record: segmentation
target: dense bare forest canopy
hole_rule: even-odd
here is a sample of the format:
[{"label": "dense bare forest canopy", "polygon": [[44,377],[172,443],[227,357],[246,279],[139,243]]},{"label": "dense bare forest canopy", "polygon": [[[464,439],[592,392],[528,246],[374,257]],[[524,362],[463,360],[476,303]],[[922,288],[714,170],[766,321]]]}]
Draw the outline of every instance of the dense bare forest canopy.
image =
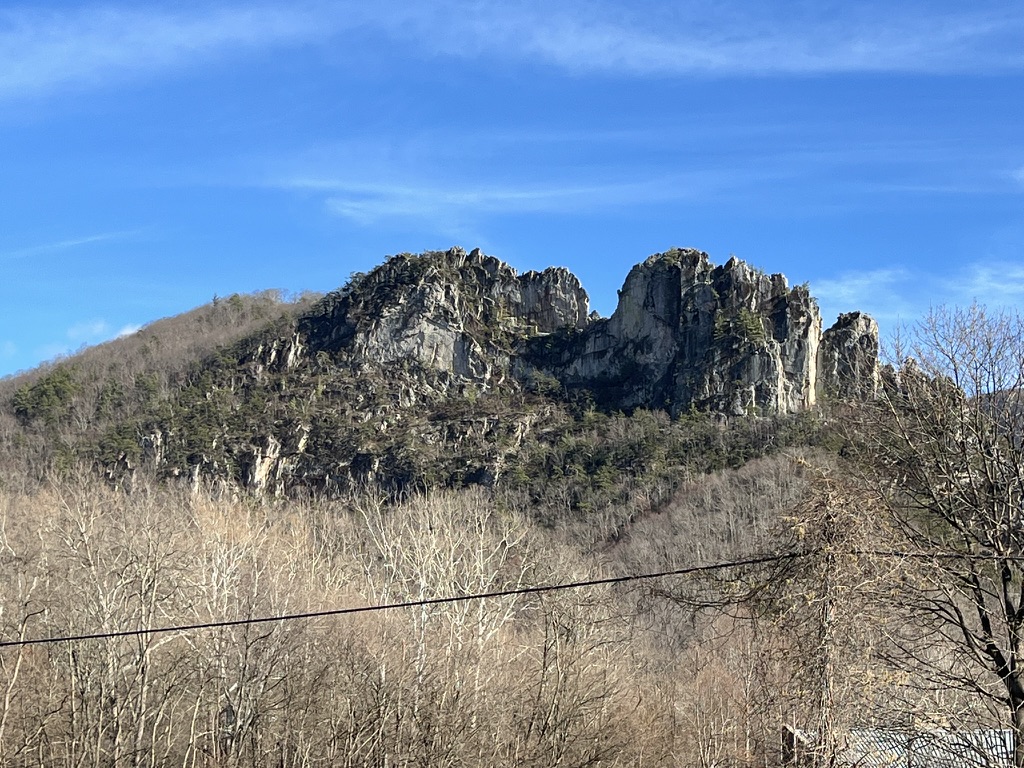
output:
[{"label": "dense bare forest canopy", "polygon": [[[522,277],[466,252],[397,257],[329,296],[232,295],[137,333],[0,382],[0,755],[5,765],[496,766],[768,766],[782,762],[784,723],[810,735],[804,758],[822,765],[853,761],[850,734],[901,728],[912,734],[1024,728],[1021,429],[1024,350],[1019,319],[974,308],[938,313],[919,324],[887,367],[875,367],[869,321],[852,314],[824,334],[807,291],[736,265],[711,269],[696,251],[664,254],[633,271],[616,317],[588,317],[581,293],[562,272]],[[658,336],[642,318],[667,306],[679,326],[704,323],[703,330]],[[535,593],[521,590],[674,570],[687,574]],[[278,622],[259,619],[396,603],[409,608]],[[433,599],[497,592],[519,593],[445,604]],[[598,366],[605,343],[629,363]],[[652,276],[684,286],[675,304]],[[137,632],[209,623],[206,629]],[[695,337],[711,344],[696,356]]]}]

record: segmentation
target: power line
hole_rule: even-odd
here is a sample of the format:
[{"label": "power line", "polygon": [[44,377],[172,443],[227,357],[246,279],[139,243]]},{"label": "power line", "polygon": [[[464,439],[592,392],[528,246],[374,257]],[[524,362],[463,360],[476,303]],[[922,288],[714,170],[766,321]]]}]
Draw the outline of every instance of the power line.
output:
[{"label": "power line", "polygon": [[278,623],[297,620],[348,615],[462,602],[493,598],[536,594],[684,575],[798,559],[815,553],[809,551],[773,555],[734,561],[655,572],[548,585],[544,585],[461,595],[398,602],[282,615],[175,625],[144,629],[138,629],[26,639],[0,641],[0,648],[153,635],[257,624]]},{"label": "power line", "polygon": [[[0,641],[0,648],[104,639],[109,639],[202,630],[256,624],[279,623],[290,621],[456,603],[492,598],[537,594],[707,572],[798,559],[820,553],[820,549],[800,552],[787,553],[649,573],[634,574],[581,581],[452,596],[280,615],[176,625],[144,629],[137,629],[26,639]],[[885,550],[847,550],[835,552],[840,554],[917,559],[957,559],[978,561],[997,560],[1024,561],[1024,555],[1019,556],[990,553],[943,553],[905,552]]]}]

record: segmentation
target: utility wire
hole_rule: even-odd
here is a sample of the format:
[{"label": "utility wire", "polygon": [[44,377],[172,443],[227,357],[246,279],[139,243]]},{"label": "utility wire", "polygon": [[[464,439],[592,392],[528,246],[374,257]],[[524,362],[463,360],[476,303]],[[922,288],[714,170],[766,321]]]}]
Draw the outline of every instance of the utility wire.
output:
[{"label": "utility wire", "polygon": [[[306,619],[347,615],[464,602],[492,598],[535,594],[693,574],[798,559],[818,554],[821,550],[806,551],[780,554],[649,573],[636,574],[549,585],[544,585],[461,595],[290,614],[167,626],[162,627],[0,641],[0,648],[153,635],[257,624],[277,623]],[[978,561],[1024,561],[1024,555],[1019,556],[990,553],[937,553],[876,550],[846,550],[836,554],[918,559],[960,559]]]},{"label": "utility wire", "polygon": [[773,555],[734,561],[655,572],[548,585],[525,587],[487,592],[327,610],[274,616],[269,616],[107,632],[0,641],[0,648],[153,635],[256,624],[276,623],[306,619],[347,615],[454,603],[502,597],[537,594],[654,579],[663,577],[687,575],[798,559],[815,553],[807,551]]}]

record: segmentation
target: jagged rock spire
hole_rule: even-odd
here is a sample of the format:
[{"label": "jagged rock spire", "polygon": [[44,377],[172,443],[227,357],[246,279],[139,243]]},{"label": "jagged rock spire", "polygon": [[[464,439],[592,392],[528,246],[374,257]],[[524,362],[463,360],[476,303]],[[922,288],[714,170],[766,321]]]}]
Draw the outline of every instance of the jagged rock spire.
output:
[{"label": "jagged rock spire", "polygon": [[510,266],[477,250],[454,248],[444,252],[397,256],[328,300],[301,324],[312,352],[321,349],[376,363],[408,361],[486,386],[511,379],[526,383],[540,375],[555,379],[567,389],[589,390],[597,402],[609,408],[663,408],[675,413],[693,408],[730,415],[794,413],[813,408],[821,396],[850,396],[870,393],[877,378],[878,330],[873,320],[859,313],[841,316],[836,325],[823,333],[818,306],[804,285],[791,288],[783,274],[767,275],[733,256],[723,266],[713,266],[706,253],[693,249],[674,249],[651,257],[634,267],[625,280],[614,315],[606,319],[588,316],[589,300],[578,279],[564,268],[518,274]]}]

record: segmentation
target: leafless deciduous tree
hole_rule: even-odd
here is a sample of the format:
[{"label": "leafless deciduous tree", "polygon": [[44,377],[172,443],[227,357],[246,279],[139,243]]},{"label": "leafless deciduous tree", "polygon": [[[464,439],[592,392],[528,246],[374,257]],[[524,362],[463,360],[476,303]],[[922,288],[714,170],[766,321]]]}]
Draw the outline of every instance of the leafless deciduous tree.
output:
[{"label": "leafless deciduous tree", "polygon": [[1024,494],[1024,319],[1013,313],[991,313],[976,305],[965,309],[938,309],[911,329],[893,351],[899,366],[887,370],[879,398],[858,410],[859,417],[850,420],[853,448],[863,463],[864,475],[883,500],[894,528],[893,548],[914,554],[905,561],[899,591],[904,597],[905,631],[895,638],[905,662],[912,662],[936,686],[968,691],[994,704],[1016,736],[1015,766],[1024,767]]},{"label": "leafless deciduous tree", "polygon": [[[656,766],[670,764],[667,685],[648,670],[625,617],[630,604],[607,587],[540,596],[510,596],[345,617],[257,623],[0,648],[0,764],[7,766],[208,766],[385,768],[392,766]],[[262,504],[138,482],[129,494],[85,478],[27,492],[0,492],[0,639],[40,638],[275,616],[409,599],[486,592],[531,584],[581,580],[595,573],[596,563],[483,491],[434,493],[387,505],[373,494],[328,502]]]}]

